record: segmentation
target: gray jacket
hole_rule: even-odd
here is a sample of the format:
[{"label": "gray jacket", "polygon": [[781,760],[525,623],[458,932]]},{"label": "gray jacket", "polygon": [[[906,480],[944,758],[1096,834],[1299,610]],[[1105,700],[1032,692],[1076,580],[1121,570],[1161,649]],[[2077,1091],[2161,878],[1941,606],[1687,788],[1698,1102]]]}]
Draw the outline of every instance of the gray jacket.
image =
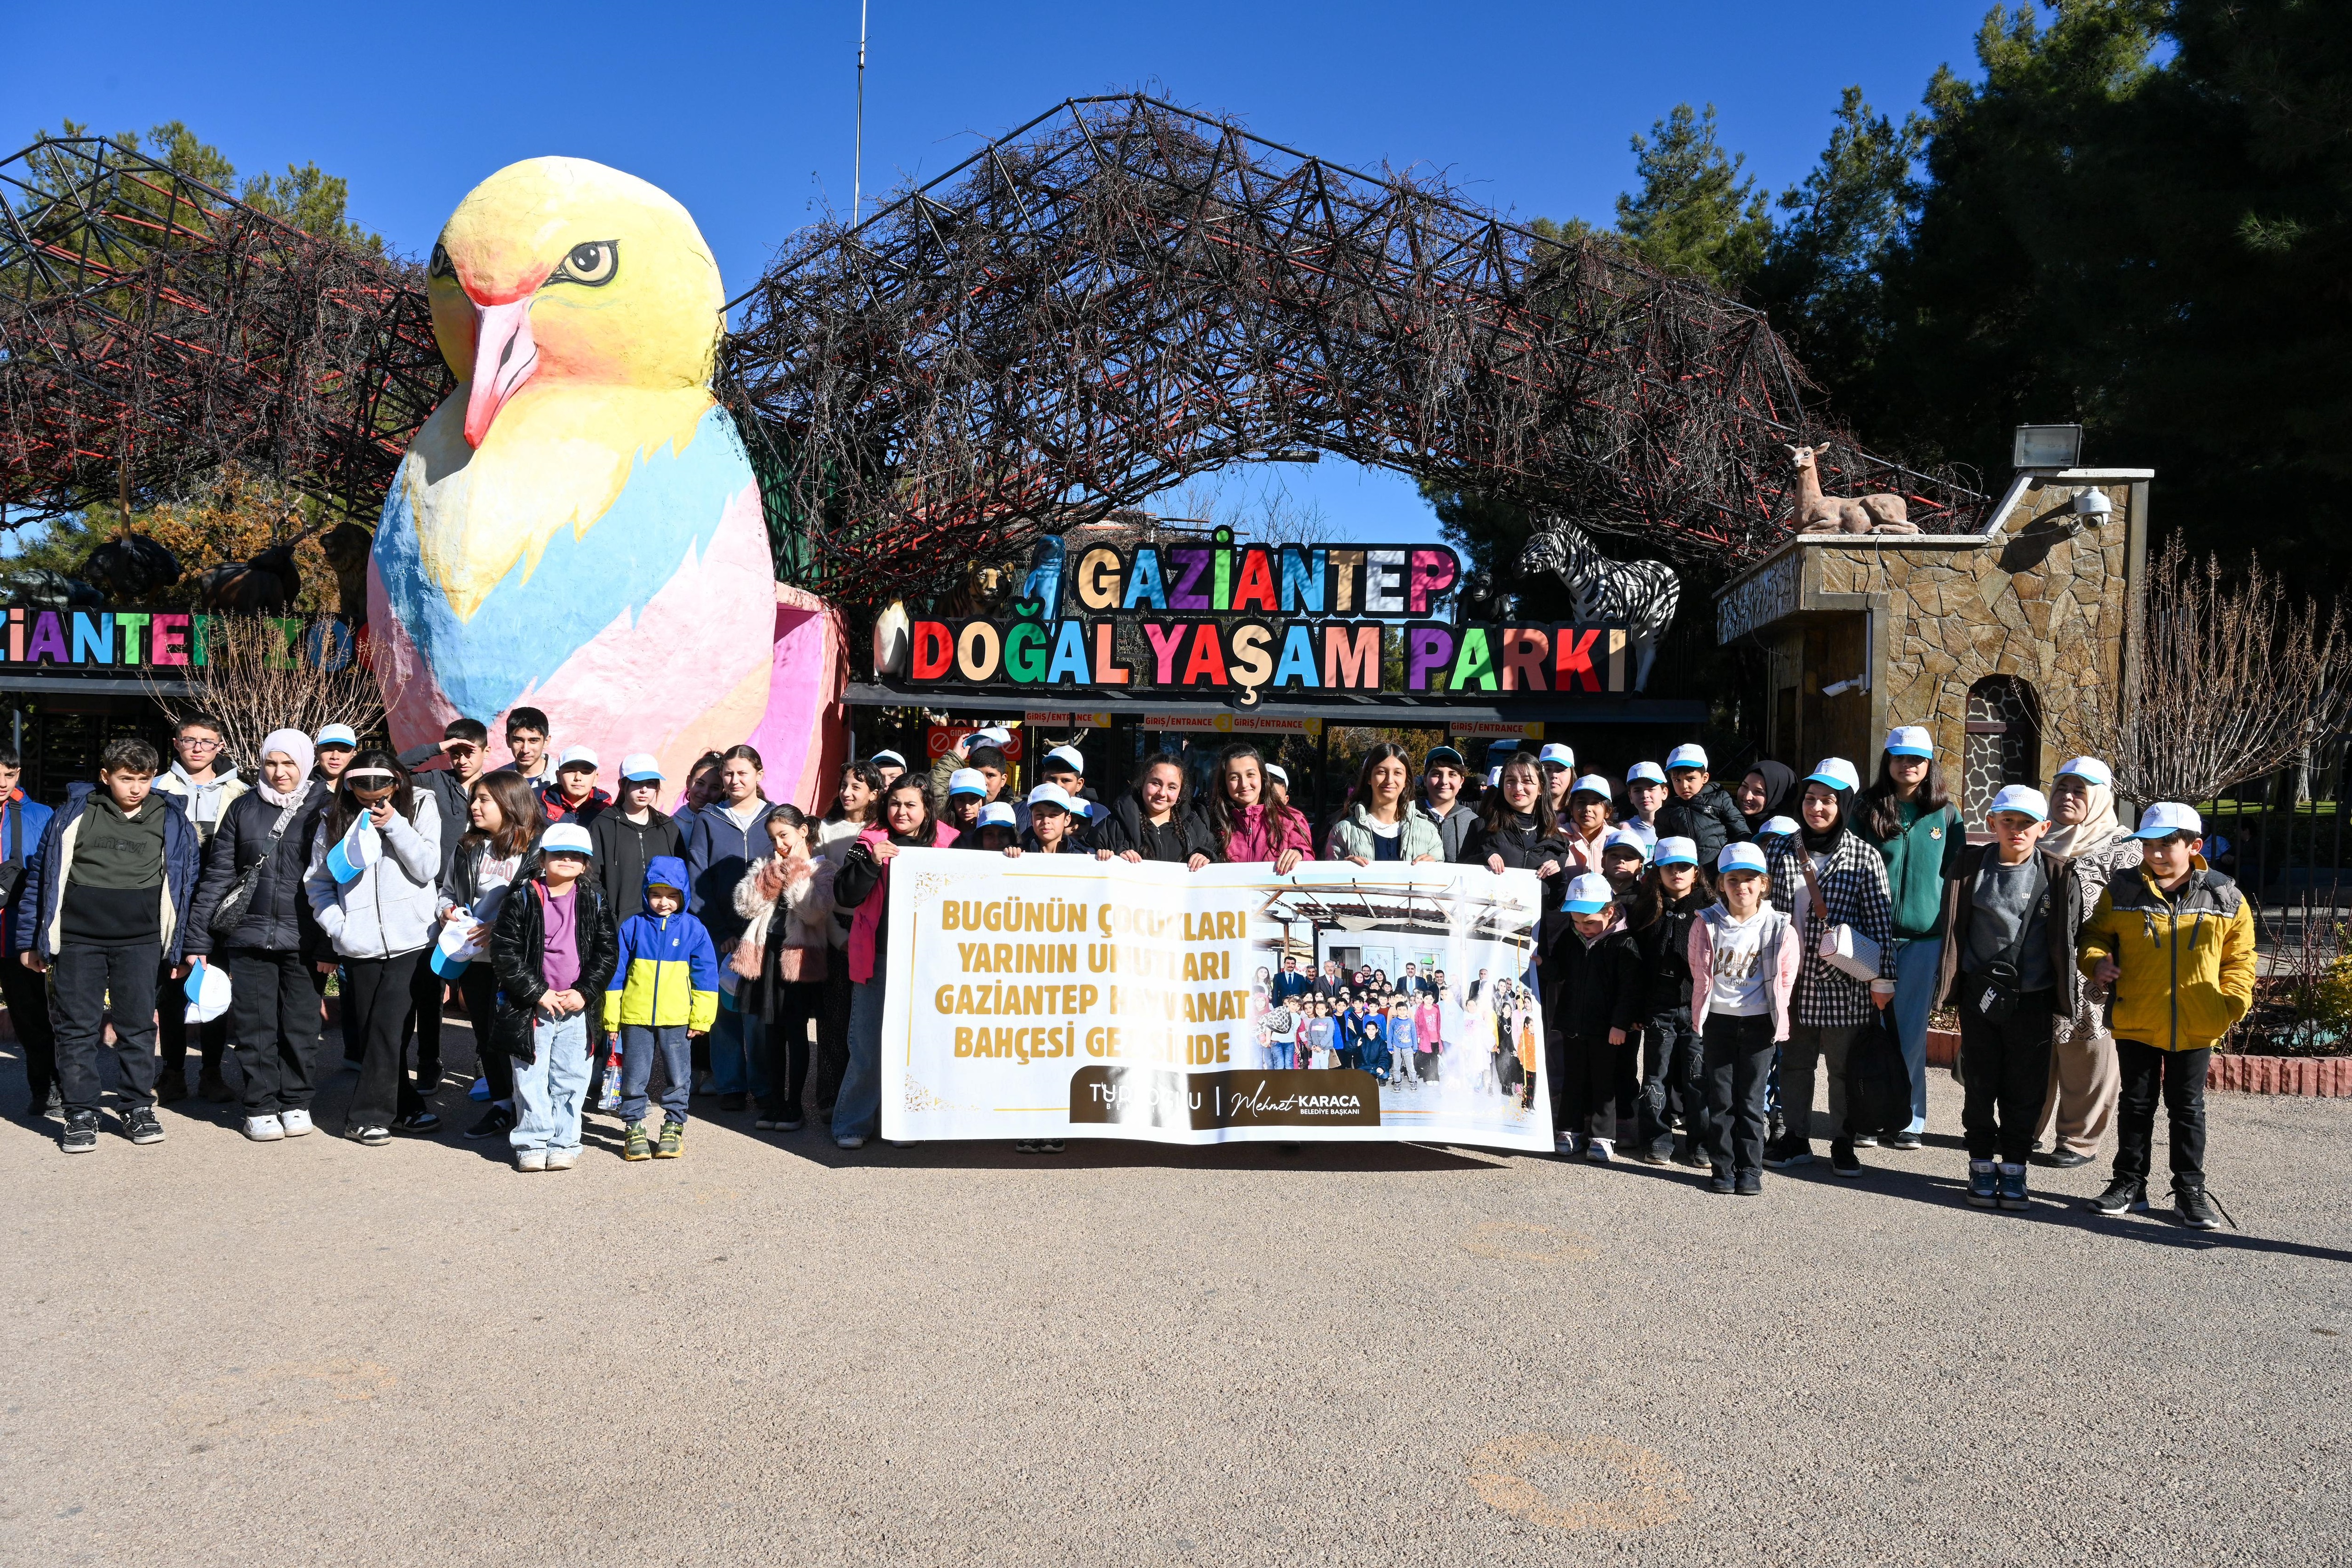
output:
[{"label": "gray jacket", "polygon": [[436,918],[442,831],[439,809],[430,791],[415,790],[412,817],[394,816],[383,837],[384,853],[349,884],[338,884],[326,861],[335,844],[322,821],[311,851],[304,889],[321,930],[341,957],[356,959],[381,959],[420,950],[428,943]]},{"label": "gray jacket", "polygon": [[[1358,858],[1370,861],[1378,859],[1376,838],[1364,808],[1360,805],[1351,805],[1329,829],[1326,847],[1327,858],[1337,859]],[[1443,846],[1437,824],[1416,808],[1408,805],[1402,813],[1399,840],[1400,860],[1407,864],[1425,858],[1443,858]]]},{"label": "gray jacket", "polygon": [[1440,857],[1449,862],[1458,860],[1473,826],[1479,821],[1479,813],[1469,805],[1458,803],[1454,810],[1441,820],[1429,810],[1426,802],[1415,802],[1413,814],[1437,829],[1441,845]]}]

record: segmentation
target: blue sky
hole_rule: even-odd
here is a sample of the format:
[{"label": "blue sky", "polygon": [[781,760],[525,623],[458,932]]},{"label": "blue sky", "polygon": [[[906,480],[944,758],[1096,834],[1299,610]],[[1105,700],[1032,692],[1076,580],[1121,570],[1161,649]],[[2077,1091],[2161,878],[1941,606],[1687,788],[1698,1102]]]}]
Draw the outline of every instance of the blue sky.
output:
[{"label": "blue sky", "polygon": [[[1820,153],[1842,88],[1857,82],[1882,110],[1913,108],[1939,62],[1973,74],[1972,39],[1989,0],[1850,0],[1428,5],[1201,1],[1183,6],[979,5],[871,0],[866,125],[868,192],[941,174],[985,142],[1069,96],[1140,88],[1192,107],[1234,115],[1260,135],[1357,167],[1416,166],[1443,172],[1477,202],[1515,216],[1611,220],[1612,198],[1632,181],[1630,138],[1682,100],[1717,105],[1725,140],[1774,193],[1800,179]],[[113,50],[91,39],[89,14],[60,6],[15,8],[0,68],[1,136],[14,148],[68,116],[109,132],[182,119],[247,172],[311,160],[351,182],[352,217],[420,256],[463,193],[499,165],[554,153],[599,159],[661,184],[693,211],[735,292],[796,227],[849,205],[857,3],[466,5],[159,5],[126,0],[105,10],[107,29],[139,45]],[[1285,468],[1271,479],[1352,538],[1433,538],[1434,521],[1407,480],[1330,461]],[[1224,505],[1259,506],[1268,476],[1234,475]]]}]

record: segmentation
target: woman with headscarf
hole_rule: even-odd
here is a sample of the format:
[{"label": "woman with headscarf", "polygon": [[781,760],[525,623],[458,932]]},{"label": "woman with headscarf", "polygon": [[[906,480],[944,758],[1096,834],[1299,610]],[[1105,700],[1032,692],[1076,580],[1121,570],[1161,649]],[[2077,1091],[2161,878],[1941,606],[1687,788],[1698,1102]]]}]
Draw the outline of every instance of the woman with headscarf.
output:
[{"label": "woman with headscarf", "polygon": [[1967,839],[1959,812],[1951,805],[1928,731],[1919,726],[1896,727],[1887,735],[1875,781],[1858,804],[1855,826],[1877,847],[1886,865],[1893,914],[1895,989],[1889,1013],[1911,1083],[1910,1119],[1903,1128],[1864,1129],[1856,1142],[1867,1146],[1882,1130],[1890,1147],[1906,1151],[1920,1148],[1927,1113],[1927,1032],[1939,986],[1945,945],[1947,882],[1957,874]]},{"label": "woman with headscarf", "polygon": [[[2036,1162],[2063,1169],[2089,1163],[2095,1155],[2116,1110],[2120,1081],[2115,1040],[2105,1026],[2104,991],[2069,964],[2061,978],[2069,1005],[2054,1023],[2050,1082],[2036,1142],[2056,1136],[2049,1151],[2033,1155]],[[2073,865],[2086,921],[2113,876],[2142,863],[2142,845],[2123,829],[2116,812],[2111,771],[2102,760],[2086,756],[2071,759],[2058,772],[2051,795],[2053,826],[2041,847]]]},{"label": "woman with headscarf", "polygon": [[[1782,1049],[1780,1088],[1787,1131],[1764,1154],[1767,1166],[1782,1170],[1811,1163],[1810,1129],[1816,1065],[1828,1068],[1832,1173],[1846,1179],[1862,1174],[1848,1118],[1847,1066],[1851,1045],[1894,995],[1894,947],[1885,861],[1867,840],[1850,829],[1860,778],[1850,761],[1825,758],[1807,778],[1799,808],[1800,834],[1793,838],[1766,840],[1771,899],[1797,929],[1802,958],[1791,998],[1790,1036]],[[1832,964],[1822,953],[1824,939],[1846,926],[1879,949],[1878,977],[1865,982]]]},{"label": "woman with headscarf", "polygon": [[[243,1076],[244,1135],[264,1142],[310,1132],[320,1026],[320,976],[302,955],[303,883],[312,831],[331,795],[328,784],[313,778],[314,743],[299,730],[271,731],[261,745],[257,785],[229,805],[207,847],[205,867],[191,901],[184,952],[219,963],[231,981],[230,1040]],[[231,915],[221,917],[223,900],[238,889]]]},{"label": "woman with headscarf", "polygon": [[1764,823],[1778,816],[1796,817],[1798,788],[1793,768],[1768,758],[1751,765],[1734,792],[1734,800],[1746,822],[1751,837],[1758,836]]}]

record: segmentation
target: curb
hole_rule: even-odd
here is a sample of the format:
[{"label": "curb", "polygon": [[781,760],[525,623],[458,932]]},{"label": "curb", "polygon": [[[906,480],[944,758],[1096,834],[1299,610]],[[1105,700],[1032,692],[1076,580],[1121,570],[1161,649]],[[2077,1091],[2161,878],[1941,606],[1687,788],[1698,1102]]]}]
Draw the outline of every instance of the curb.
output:
[{"label": "curb", "polygon": [[[2207,1090],[2312,1098],[2352,1098],[2352,1058],[2300,1058],[2216,1053],[2210,1058]],[[1956,1031],[1930,1030],[1927,1037],[1927,1059],[1930,1066],[1949,1068],[1957,1061],[1960,1038]]]}]

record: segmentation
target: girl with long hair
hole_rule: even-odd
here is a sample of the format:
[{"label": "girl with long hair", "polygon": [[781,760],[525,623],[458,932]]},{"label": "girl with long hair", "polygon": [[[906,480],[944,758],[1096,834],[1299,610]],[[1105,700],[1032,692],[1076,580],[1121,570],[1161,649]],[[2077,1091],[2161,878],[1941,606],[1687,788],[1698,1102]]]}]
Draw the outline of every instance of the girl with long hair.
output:
[{"label": "girl with long hair", "polygon": [[774,807],[764,798],[761,753],[748,745],[737,745],[721,753],[715,793],[687,830],[687,855],[691,911],[703,922],[721,957],[720,1009],[707,1043],[709,1090],[719,1096],[720,1110],[740,1111],[745,1108],[746,1089],[766,1098],[758,1016],[739,1005],[727,961],[748,923],[734,910],[734,892],[743,875],[770,850],[763,820]]},{"label": "girl with long hair", "polygon": [[487,945],[499,907],[522,873],[523,864],[546,823],[536,789],[520,774],[503,771],[478,777],[467,797],[469,821],[438,894],[438,915],[443,923],[460,919],[469,926],[467,939],[479,943],[481,951],[460,973],[457,984],[475,1037],[480,1072],[490,1100],[484,1115],[465,1131],[474,1141],[509,1133],[514,1126],[512,1057],[490,1046],[497,991]]},{"label": "girl with long hair", "polygon": [[1289,805],[1286,785],[1269,775],[1260,752],[1251,744],[1237,742],[1225,747],[1218,755],[1216,775],[1210,789],[1206,815],[1218,858],[1228,863],[1271,862],[1276,875],[1286,875],[1300,862],[1313,858],[1311,832],[1304,816]]},{"label": "girl with long hair", "polygon": [[746,976],[739,999],[761,1019],[766,1089],[754,1126],[761,1131],[796,1131],[803,1125],[802,1094],[810,1064],[810,1033],[822,1009],[830,953],[833,868],[812,852],[812,826],[798,807],[779,804],[765,818],[772,851],[747,873],[734,893],[734,908],[748,922],[735,959],[738,973]]},{"label": "girl with long hair", "polygon": [[1952,805],[1929,734],[1924,727],[1895,728],[1886,738],[1875,780],[1856,804],[1856,826],[1876,847],[1885,864],[1892,908],[1895,990],[1889,1011],[1911,1083],[1909,1121],[1900,1128],[1858,1130],[1857,1145],[1871,1146],[1881,1132],[1891,1148],[1914,1151],[1921,1146],[1927,1110],[1927,1036],[1946,946],[1946,881],[1956,873],[1967,839],[1959,812]]},{"label": "girl with long hair", "polygon": [[[853,911],[835,907],[826,920],[829,950],[814,1057],[811,1065],[806,1101],[818,1121],[829,1121],[847,1058],[847,1027],[852,998],[846,952]],[[816,852],[825,864],[828,881],[837,876],[847,853],[862,832],[879,819],[880,800],[886,783],[884,771],[871,759],[845,763],[838,775],[835,796],[823,821],[815,826]]]},{"label": "girl with long hair", "polygon": [[1368,750],[1360,763],[1359,776],[1327,837],[1326,857],[1370,867],[1376,862],[1412,863],[1438,860],[1442,847],[1437,824],[1412,808],[1407,797],[1411,781],[1410,755],[1402,745],[1381,742]]},{"label": "girl with long hair", "polygon": [[340,775],[336,794],[313,843],[305,890],[320,929],[341,959],[349,1037],[362,1047],[360,1077],[348,1114],[348,1137],[373,1147],[389,1142],[393,1129],[424,1134],[438,1128],[438,1119],[402,1067],[402,1036],[415,968],[432,936],[440,868],[441,823],[432,795],[414,789],[409,774],[386,750],[361,750]]},{"label": "girl with long hair", "polygon": [[1130,791],[1114,799],[1108,816],[1096,826],[1097,857],[1105,860],[1116,857],[1136,863],[1146,860],[1185,865],[1195,871],[1213,861],[1218,846],[1206,821],[1185,803],[1185,772],[1180,759],[1162,753],[1151,758],[1142,766]]},{"label": "girl with long hair", "polygon": [[853,987],[847,1062],[831,1124],[837,1147],[860,1149],[878,1128],[880,1107],[880,1037],[887,965],[888,884],[891,863],[903,847],[949,847],[956,833],[939,818],[924,780],[904,773],[881,796],[882,821],[864,830],[845,858],[833,887],[836,906],[855,910],[848,956]]}]

